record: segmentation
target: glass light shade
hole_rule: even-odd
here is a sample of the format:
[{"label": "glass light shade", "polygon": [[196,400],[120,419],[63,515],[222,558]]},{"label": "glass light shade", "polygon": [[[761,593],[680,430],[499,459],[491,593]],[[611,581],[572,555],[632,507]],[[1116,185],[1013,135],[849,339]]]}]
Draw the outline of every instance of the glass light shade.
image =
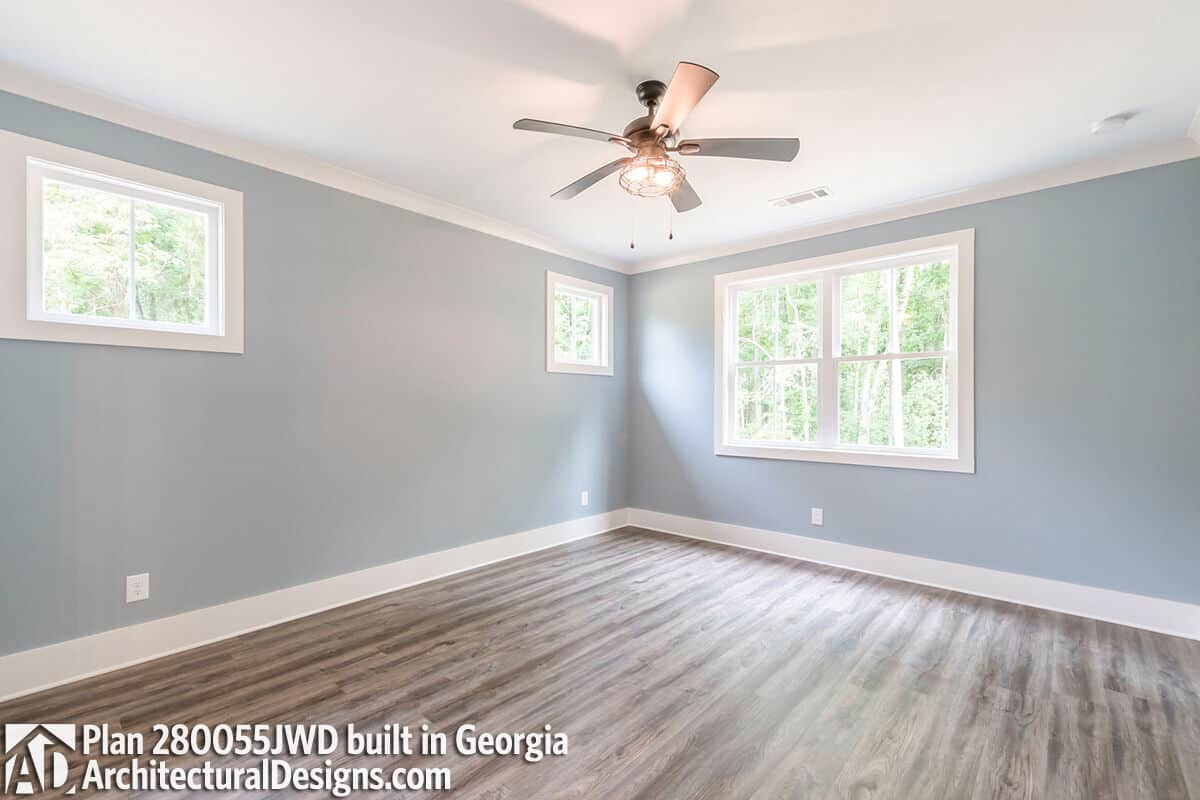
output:
[{"label": "glass light shade", "polygon": [[632,195],[642,197],[654,197],[670,194],[683,182],[685,175],[683,168],[674,160],[666,156],[643,156],[634,157],[622,170],[619,176],[620,186]]}]

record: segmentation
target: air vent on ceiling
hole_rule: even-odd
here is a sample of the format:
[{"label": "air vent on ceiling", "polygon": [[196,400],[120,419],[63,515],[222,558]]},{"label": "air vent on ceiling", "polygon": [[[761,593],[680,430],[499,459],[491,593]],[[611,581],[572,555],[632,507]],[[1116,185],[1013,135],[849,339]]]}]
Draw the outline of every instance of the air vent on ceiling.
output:
[{"label": "air vent on ceiling", "polygon": [[827,187],[823,186],[771,200],[770,203],[776,207],[786,207],[814,200],[825,198],[831,195],[831,190]]}]

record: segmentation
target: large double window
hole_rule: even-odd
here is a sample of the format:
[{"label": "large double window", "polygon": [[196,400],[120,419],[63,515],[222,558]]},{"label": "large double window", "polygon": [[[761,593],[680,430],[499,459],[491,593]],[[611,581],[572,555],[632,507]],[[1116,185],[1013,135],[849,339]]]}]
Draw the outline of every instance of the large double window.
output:
[{"label": "large double window", "polygon": [[973,472],[973,372],[972,363],[973,231],[959,232],[716,277],[716,449],[717,454]]}]

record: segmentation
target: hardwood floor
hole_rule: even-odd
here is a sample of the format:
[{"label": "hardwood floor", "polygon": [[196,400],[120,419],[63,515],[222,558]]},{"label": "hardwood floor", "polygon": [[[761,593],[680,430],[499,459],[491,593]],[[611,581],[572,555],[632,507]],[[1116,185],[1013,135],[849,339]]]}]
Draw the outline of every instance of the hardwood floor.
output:
[{"label": "hardwood floor", "polygon": [[534,731],[549,723],[570,736],[570,755],[530,764],[515,758],[450,756],[424,759],[339,759],[340,764],[450,767],[456,798],[626,798],[639,800],[825,798],[1200,798],[1200,643],[763,554],[628,529],[517,558],[1,705],[0,721],[107,722],[116,730],[147,731],[153,723],[328,723],[374,729],[388,722],[452,730],[469,721],[488,731]]}]

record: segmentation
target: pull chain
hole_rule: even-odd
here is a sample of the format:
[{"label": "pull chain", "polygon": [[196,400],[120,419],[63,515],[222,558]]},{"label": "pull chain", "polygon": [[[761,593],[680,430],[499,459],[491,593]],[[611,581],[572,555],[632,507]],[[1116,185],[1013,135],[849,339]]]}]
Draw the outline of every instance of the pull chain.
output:
[{"label": "pull chain", "polygon": [[630,249],[635,249],[636,220],[635,207],[636,199],[630,194]]},{"label": "pull chain", "polygon": [[667,208],[668,226],[668,240],[672,242],[674,238],[673,229],[673,208],[671,203],[668,198]]}]

